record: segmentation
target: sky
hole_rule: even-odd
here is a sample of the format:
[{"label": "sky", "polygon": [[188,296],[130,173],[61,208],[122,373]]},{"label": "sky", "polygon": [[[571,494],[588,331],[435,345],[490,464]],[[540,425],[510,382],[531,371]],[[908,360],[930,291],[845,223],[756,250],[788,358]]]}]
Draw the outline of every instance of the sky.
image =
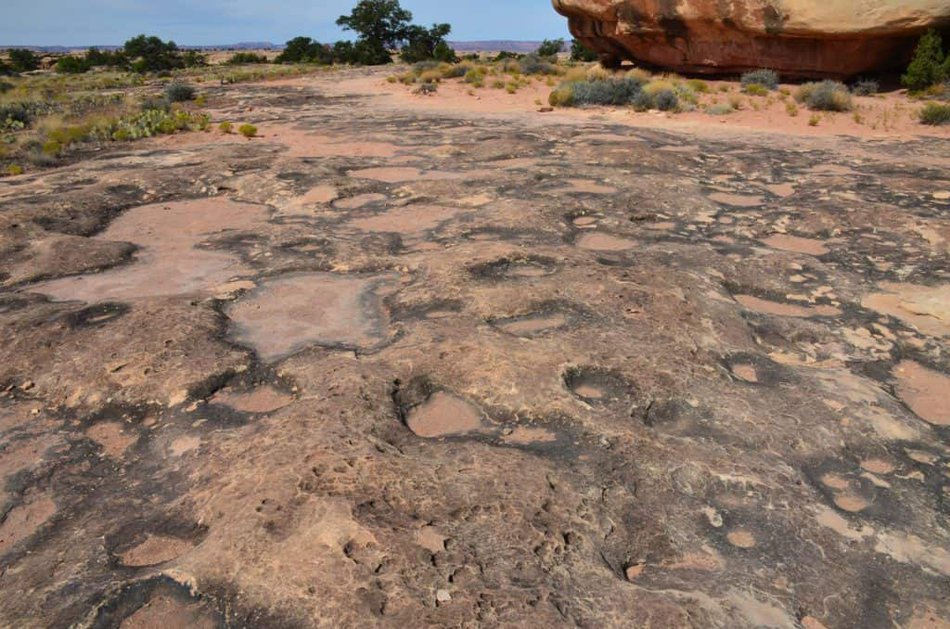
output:
[{"label": "sky", "polygon": [[[119,45],[131,37],[143,33],[173,40],[180,45],[209,45],[256,41],[284,42],[295,36],[305,35],[326,43],[349,37],[335,26],[335,19],[351,10],[357,0],[283,0],[279,3],[262,0],[33,0],[29,2],[17,2],[15,10],[4,10],[0,25],[0,45],[61,45],[66,46]],[[436,22],[448,22],[454,27],[449,40],[537,40],[568,36],[566,20],[554,11],[549,0],[401,0],[401,5],[413,13],[415,23],[426,25]]]}]

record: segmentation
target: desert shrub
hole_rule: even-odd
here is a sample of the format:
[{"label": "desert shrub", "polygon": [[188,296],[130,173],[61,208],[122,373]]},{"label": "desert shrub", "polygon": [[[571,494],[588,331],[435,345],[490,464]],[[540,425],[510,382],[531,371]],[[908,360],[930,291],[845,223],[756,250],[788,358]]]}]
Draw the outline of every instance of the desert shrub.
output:
[{"label": "desert shrub", "polygon": [[530,75],[553,75],[558,73],[557,67],[551,63],[542,59],[536,55],[526,55],[518,61],[518,68],[521,74]]},{"label": "desert shrub", "polygon": [[924,34],[919,41],[912,60],[901,80],[903,85],[913,92],[920,92],[931,86],[942,82],[948,76],[948,65],[945,61],[941,37],[935,30],[931,29]]},{"label": "desert shrub", "polygon": [[864,79],[856,82],[852,85],[851,90],[852,93],[857,96],[870,96],[879,93],[880,85],[878,81],[871,79]]},{"label": "desert shrub", "polygon": [[[332,48],[308,37],[299,36],[286,42],[284,50],[273,61],[278,64],[312,63],[325,65],[333,63],[336,54],[336,45]],[[351,44],[345,55],[355,57],[355,49]],[[355,63],[355,59],[346,59],[346,62]]]},{"label": "desert shrub", "polygon": [[827,80],[820,82],[805,83],[799,89],[796,95],[796,101],[805,103],[811,110],[826,111],[850,111],[853,107],[852,99],[850,93],[845,85],[836,81]]},{"label": "desert shrub", "polygon": [[438,83],[434,82],[426,82],[421,84],[413,90],[413,93],[419,95],[427,95],[436,93],[438,90]]},{"label": "desert shrub", "polygon": [[503,61],[513,59],[513,60],[518,60],[525,55],[521,55],[523,54],[507,51],[501,51],[494,57],[490,61],[495,63]]},{"label": "desert shrub", "polygon": [[767,96],[770,92],[769,88],[763,85],[756,83],[751,83],[743,86],[743,91],[747,94],[754,96]]},{"label": "desert shrub", "polygon": [[482,66],[477,66],[469,69],[464,76],[464,81],[476,87],[480,87],[484,84],[484,79],[488,71],[486,67]]},{"label": "desert shrub", "polygon": [[641,89],[634,97],[631,103],[632,107],[637,111],[646,111],[654,108],[655,106],[653,95],[646,91]]},{"label": "desert shrub", "polygon": [[141,106],[142,111],[156,110],[168,112],[171,108],[171,102],[164,96],[153,96],[151,97],[147,97],[142,101]]},{"label": "desert shrub", "polygon": [[821,119],[819,115],[818,114],[815,114],[811,115],[808,121],[809,126],[813,127],[818,126],[819,123]]},{"label": "desert shrub", "polygon": [[23,175],[24,171],[23,167],[17,164],[12,164],[8,166],[6,171],[9,176],[16,176]]},{"label": "desert shrub", "polygon": [[780,76],[775,71],[766,69],[759,69],[742,74],[741,79],[741,85],[744,87],[755,84],[766,87],[770,91],[778,88]]},{"label": "desert shrub", "polygon": [[266,64],[270,62],[265,55],[258,54],[251,52],[237,52],[227,60],[226,64],[231,65],[254,64]]},{"label": "desert shrub", "polygon": [[626,77],[635,79],[640,80],[643,84],[647,83],[652,80],[652,75],[647,71],[641,68],[633,68],[626,72]]},{"label": "desert shrub", "polygon": [[227,134],[231,134],[233,131],[233,124],[228,121],[224,121],[219,124],[219,129],[222,133]]},{"label": "desert shrub", "polygon": [[99,124],[93,127],[88,135],[90,139],[122,141],[128,141],[160,135],[165,135],[187,130],[206,130],[210,124],[210,119],[207,114],[199,113],[192,113],[182,110],[167,111],[159,109],[149,109],[130,117],[110,120]]},{"label": "desert shrub", "polygon": [[8,53],[11,69],[15,72],[26,72],[38,69],[40,64],[40,60],[38,56],[30,50],[26,49],[9,49]]},{"label": "desert shrub", "polygon": [[662,111],[673,111],[679,106],[679,98],[673,90],[667,89],[663,89],[653,94],[654,104],[656,108]]},{"label": "desert shrub", "polygon": [[552,40],[544,39],[535,54],[541,57],[552,57],[557,55],[564,49],[565,43],[564,39],[558,39]]},{"label": "desert shrub", "polygon": [[922,124],[935,126],[947,124],[950,124],[950,104],[946,104],[931,102],[925,105],[920,112],[919,119]]},{"label": "desert shrub", "polygon": [[572,106],[595,105],[609,105],[620,106],[632,104],[635,97],[642,89],[642,83],[636,79],[623,78],[594,81],[585,81],[572,84]]},{"label": "desert shrub", "polygon": [[726,103],[721,103],[717,104],[714,104],[706,107],[705,112],[710,115],[727,115],[732,113],[735,111],[733,107]]},{"label": "desert shrub", "polygon": [[194,87],[185,83],[179,82],[173,82],[166,87],[164,93],[167,100],[173,103],[190,101],[195,99],[196,91]]},{"label": "desert shrub", "polygon": [[402,37],[406,42],[400,53],[401,59],[408,64],[423,60],[431,59],[449,63],[453,63],[458,60],[454,50],[450,48],[444,38],[451,32],[451,26],[447,24],[435,24],[430,28],[414,25],[406,27]]},{"label": "desert shrub", "polygon": [[680,102],[680,109],[687,105],[694,105],[698,104],[698,96],[696,92],[687,82],[679,82],[674,85],[673,91]]},{"label": "desert shrub", "polygon": [[258,129],[254,125],[250,124],[244,124],[239,127],[238,132],[246,138],[250,139],[257,136]]},{"label": "desert shrub", "polygon": [[689,79],[686,83],[693,91],[697,93],[704,94],[709,93],[710,90],[707,82],[699,79]]},{"label": "desert shrub", "polygon": [[19,130],[30,126],[37,113],[31,103],[15,102],[6,104],[0,104],[0,130]]},{"label": "desert shrub", "polygon": [[472,66],[466,63],[459,63],[457,64],[443,64],[440,68],[442,78],[446,79],[455,78],[460,78],[465,77],[472,68]]},{"label": "desert shrub", "polygon": [[590,81],[604,81],[613,78],[613,74],[605,68],[599,65],[595,65],[588,68],[585,75],[585,80]]},{"label": "desert shrub", "polygon": [[573,83],[562,83],[551,92],[548,99],[549,104],[554,107],[562,106],[566,107],[573,106],[574,102],[574,98]]},{"label": "desert shrub", "polygon": [[171,41],[165,42],[154,36],[147,36],[143,34],[126,41],[123,47],[124,55],[132,60],[131,67],[133,71],[139,73],[165,71],[185,67],[185,62],[175,42]]},{"label": "desert shrub", "polygon": [[92,66],[83,58],[71,55],[60,58],[54,66],[55,71],[62,74],[81,74],[90,70]]},{"label": "desert shrub", "polygon": [[799,110],[797,104],[793,101],[788,101],[785,106],[787,114],[791,117],[797,117]]},{"label": "desert shrub", "polygon": [[571,44],[570,57],[571,61],[580,62],[593,62],[598,60],[599,58],[598,54],[592,50],[586,47],[583,43],[576,39],[573,39]]}]

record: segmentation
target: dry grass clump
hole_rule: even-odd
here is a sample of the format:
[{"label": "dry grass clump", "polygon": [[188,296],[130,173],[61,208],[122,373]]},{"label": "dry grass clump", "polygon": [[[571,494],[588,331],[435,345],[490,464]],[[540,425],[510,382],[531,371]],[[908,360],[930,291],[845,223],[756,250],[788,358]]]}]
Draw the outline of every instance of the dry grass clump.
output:
[{"label": "dry grass clump", "polygon": [[805,103],[810,109],[820,111],[850,111],[853,107],[853,101],[847,86],[837,81],[826,80],[821,82],[814,82],[806,83],[799,87],[795,97],[799,103]]},{"label": "dry grass clump", "polygon": [[929,102],[921,110],[919,114],[919,119],[922,124],[936,126],[950,124],[950,104],[939,103],[935,102]]}]

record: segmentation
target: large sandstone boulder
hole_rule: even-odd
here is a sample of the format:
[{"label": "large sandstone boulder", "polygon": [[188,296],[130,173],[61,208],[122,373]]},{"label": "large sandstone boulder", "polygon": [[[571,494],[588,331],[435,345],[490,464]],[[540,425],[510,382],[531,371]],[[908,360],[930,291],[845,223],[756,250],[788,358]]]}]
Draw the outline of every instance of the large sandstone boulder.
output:
[{"label": "large sandstone boulder", "polygon": [[601,55],[604,62],[617,64],[624,58],[674,71],[704,73],[732,73],[758,68],[772,68],[787,76],[810,77],[846,77],[905,65],[919,35],[929,27],[950,30],[950,0],[552,0],[556,10],[568,18],[572,34]]}]

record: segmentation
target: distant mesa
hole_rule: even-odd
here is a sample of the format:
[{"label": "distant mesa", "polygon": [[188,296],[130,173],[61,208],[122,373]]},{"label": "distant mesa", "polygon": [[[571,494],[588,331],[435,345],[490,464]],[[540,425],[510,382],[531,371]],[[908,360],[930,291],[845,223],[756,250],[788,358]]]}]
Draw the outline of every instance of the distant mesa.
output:
[{"label": "distant mesa", "polygon": [[589,48],[596,51],[607,65],[618,65],[624,60],[684,73],[726,74],[768,67],[789,78],[841,78],[905,67],[919,36],[929,28],[950,31],[950,3],[945,0],[868,0],[862,3],[851,0],[677,0],[658,2],[653,0],[552,0],[554,8],[568,19],[571,33]]}]

